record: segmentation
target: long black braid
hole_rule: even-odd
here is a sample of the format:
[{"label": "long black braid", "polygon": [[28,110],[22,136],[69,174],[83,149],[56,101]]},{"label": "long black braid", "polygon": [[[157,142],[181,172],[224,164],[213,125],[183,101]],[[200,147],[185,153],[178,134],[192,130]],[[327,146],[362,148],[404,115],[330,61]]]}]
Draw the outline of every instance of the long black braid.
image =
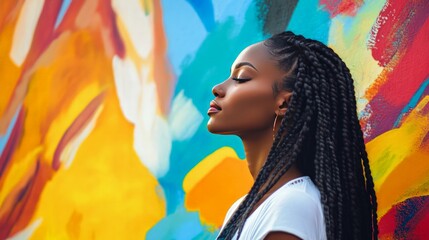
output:
[{"label": "long black braid", "polygon": [[239,238],[245,222],[255,205],[273,186],[288,169],[295,163],[303,174],[309,176],[319,189],[322,201],[328,239],[377,239],[378,232],[377,219],[377,201],[362,132],[356,112],[356,102],[353,81],[349,70],[345,64],[335,52],[321,42],[305,38],[288,31],[274,35],[263,42],[283,70],[288,73],[280,86],[273,86],[274,95],[278,93],[279,89],[293,92],[286,114],[283,119],[265,163],[261,169],[250,191],[226,224],[218,239],[231,239],[238,230]]}]

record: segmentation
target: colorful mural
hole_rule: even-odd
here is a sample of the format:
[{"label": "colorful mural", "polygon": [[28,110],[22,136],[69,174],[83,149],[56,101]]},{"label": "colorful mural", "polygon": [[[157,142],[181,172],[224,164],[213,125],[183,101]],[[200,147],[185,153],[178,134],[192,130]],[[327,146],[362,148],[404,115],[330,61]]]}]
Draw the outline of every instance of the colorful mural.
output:
[{"label": "colorful mural", "polygon": [[92,0],[41,1],[37,0],[0,1],[0,239],[213,239],[217,234],[227,210],[233,201],[247,192],[252,183],[239,138],[213,135],[206,130],[208,102],[212,99],[211,87],[228,76],[230,66],[237,54],[246,46],[286,29],[317,39],[331,46],[347,63],[354,77],[360,117],[365,136],[378,196],[380,239],[429,239],[429,88],[429,0],[423,0],[319,0],[291,1],[269,0],[161,0]]}]

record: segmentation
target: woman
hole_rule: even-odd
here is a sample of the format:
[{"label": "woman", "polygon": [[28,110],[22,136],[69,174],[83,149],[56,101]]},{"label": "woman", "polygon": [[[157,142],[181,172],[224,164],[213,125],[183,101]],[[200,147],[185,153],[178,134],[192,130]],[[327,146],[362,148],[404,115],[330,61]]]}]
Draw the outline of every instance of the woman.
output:
[{"label": "woman", "polygon": [[352,78],[346,65],[334,51],[320,42],[306,38],[288,31],[273,36],[265,41],[249,46],[241,52],[233,64],[230,77],[212,89],[215,99],[210,103],[208,128],[210,132],[218,134],[234,134],[240,137],[244,146],[249,169],[255,181],[249,193],[238,200],[229,209],[218,239],[360,239],[377,239],[377,205],[374,187],[362,133],[356,111],[356,103]]}]

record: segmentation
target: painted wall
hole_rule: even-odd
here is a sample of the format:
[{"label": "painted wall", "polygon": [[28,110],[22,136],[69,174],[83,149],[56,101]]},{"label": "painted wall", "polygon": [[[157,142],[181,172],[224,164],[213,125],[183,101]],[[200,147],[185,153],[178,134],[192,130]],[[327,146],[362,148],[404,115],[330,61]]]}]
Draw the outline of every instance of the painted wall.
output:
[{"label": "painted wall", "polygon": [[251,182],[240,141],[235,137],[211,135],[206,129],[208,103],[212,98],[211,87],[229,76],[229,68],[235,57],[245,46],[263,39],[273,33],[288,29],[328,44],[345,60],[354,76],[360,117],[373,170],[379,204],[380,238],[385,239],[421,239],[428,237],[429,215],[429,87],[429,0],[381,0],[293,0],[287,1],[273,0],[258,1],[242,0],[131,0],[93,1],[73,0],[53,1],[31,0],[5,0],[0,3],[0,239],[203,239],[213,239],[222,223],[224,215],[233,201],[247,192]]}]

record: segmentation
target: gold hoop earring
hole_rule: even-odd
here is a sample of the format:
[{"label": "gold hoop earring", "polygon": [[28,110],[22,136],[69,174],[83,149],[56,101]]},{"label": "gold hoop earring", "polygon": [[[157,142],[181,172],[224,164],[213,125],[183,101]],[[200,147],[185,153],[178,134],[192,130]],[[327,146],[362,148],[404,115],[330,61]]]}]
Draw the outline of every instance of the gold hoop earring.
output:
[{"label": "gold hoop earring", "polygon": [[275,131],[276,127],[277,119],[279,115],[276,113],[276,115],[273,126],[273,141],[275,138],[275,134],[276,136]]}]

